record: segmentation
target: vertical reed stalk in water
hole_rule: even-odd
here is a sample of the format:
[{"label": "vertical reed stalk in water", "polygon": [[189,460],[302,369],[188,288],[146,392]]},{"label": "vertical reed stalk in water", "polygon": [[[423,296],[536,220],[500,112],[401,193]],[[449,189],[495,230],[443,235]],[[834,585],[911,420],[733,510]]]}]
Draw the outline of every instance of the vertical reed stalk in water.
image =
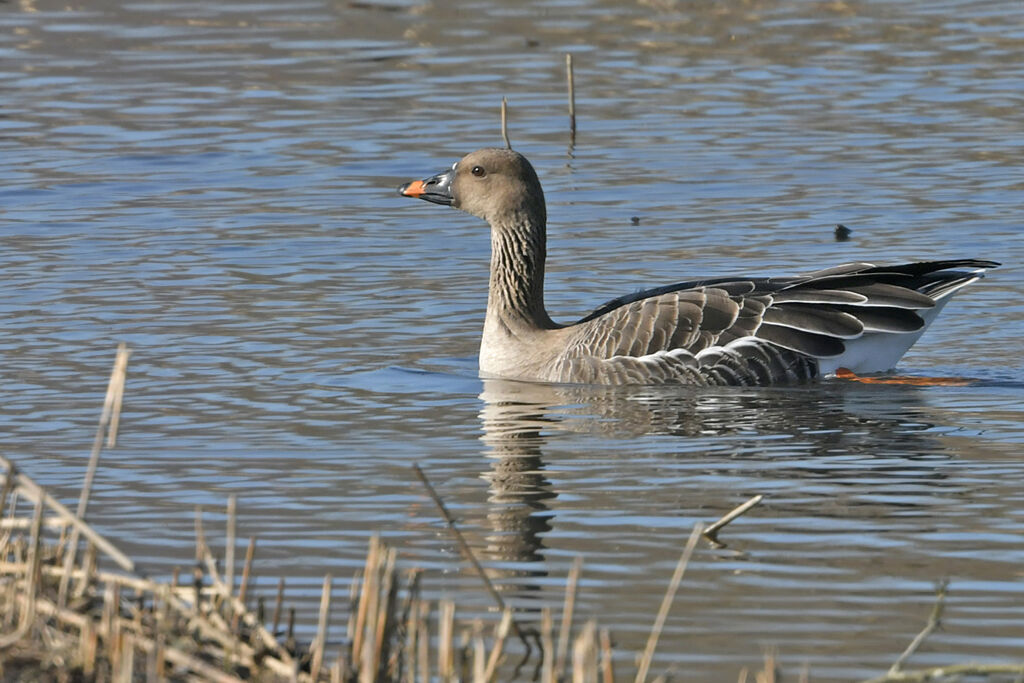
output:
[{"label": "vertical reed stalk in water", "polygon": [[702,523],[695,524],[677,565],[676,569],[670,582],[653,626],[635,679],[635,683],[644,683],[653,660],[654,652],[676,592],[680,584],[691,556],[702,531]]},{"label": "vertical reed stalk in water", "polygon": [[512,613],[510,609],[506,609],[503,613],[502,619],[496,631],[494,644],[483,675],[483,683],[490,683],[493,679],[496,673],[497,667],[501,660],[505,643],[512,624]]},{"label": "vertical reed stalk in water", "polygon": [[553,629],[553,622],[550,607],[542,607],[541,612],[540,637],[542,662],[541,664],[540,679],[541,683],[555,683],[556,679],[554,675],[554,663],[555,657],[554,642],[552,633]]},{"label": "vertical reed stalk in water", "polygon": [[576,125],[575,98],[574,87],[574,80],[573,59],[571,53],[566,53],[566,64],[568,95],[568,102],[570,125],[570,144],[575,145]]},{"label": "vertical reed stalk in water", "polygon": [[272,623],[272,632],[276,635],[279,629],[285,586],[285,580],[283,576],[279,578],[277,587],[275,605]]},{"label": "vertical reed stalk in water", "polygon": [[256,540],[255,536],[251,536],[248,544],[238,596],[238,600],[241,604],[242,609],[236,612],[233,617],[232,630],[237,632],[238,627],[241,614],[246,608],[246,603],[249,583],[253,564]]},{"label": "vertical reed stalk in water", "polygon": [[507,120],[507,98],[503,96],[501,107],[501,134],[507,149],[511,149],[511,143],[508,135]]},{"label": "vertical reed stalk in water", "polygon": [[602,677],[602,683],[614,683],[614,673],[613,658],[610,633],[607,628],[602,628],[600,632],[601,661],[600,670]]},{"label": "vertical reed stalk in water", "polygon": [[236,535],[237,511],[237,495],[232,493],[228,497],[226,515],[227,513],[224,565],[225,563],[224,571],[225,573],[224,582],[231,594],[234,592],[234,573],[235,557]]},{"label": "vertical reed stalk in water", "polygon": [[455,604],[450,600],[443,600],[439,603],[440,613],[439,619],[438,652],[438,672],[440,679],[444,682],[452,681],[454,674],[454,655],[453,651]]},{"label": "vertical reed stalk in water", "polygon": [[332,579],[331,574],[327,573],[324,578],[320,605],[317,634],[311,647],[312,659],[310,674],[312,679],[317,681],[322,666],[327,639],[328,622],[331,600],[331,585]]},{"label": "vertical reed stalk in water", "polygon": [[[86,472],[76,512],[76,517],[84,520],[101,451],[103,446],[104,436],[108,437],[108,447],[112,447],[116,442],[116,431],[124,389],[127,362],[130,352],[122,341],[118,347],[110,377]],[[58,593],[58,607],[65,607],[68,587],[75,561],[80,534],[78,527],[73,527],[64,560],[64,573],[61,578]]]},{"label": "vertical reed stalk in water", "polygon": [[569,644],[577,588],[582,566],[582,556],[577,556],[574,561],[569,573],[566,588],[561,624],[559,634],[554,667],[554,676],[557,680],[562,678]]}]

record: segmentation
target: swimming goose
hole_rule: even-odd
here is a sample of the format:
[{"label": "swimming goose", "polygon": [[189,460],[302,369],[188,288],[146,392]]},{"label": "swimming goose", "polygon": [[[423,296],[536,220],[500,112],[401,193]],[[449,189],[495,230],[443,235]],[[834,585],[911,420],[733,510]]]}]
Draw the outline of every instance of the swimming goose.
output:
[{"label": "swimming goose", "polygon": [[546,246],[546,210],[543,192],[535,171],[525,157],[508,149],[484,149],[471,153],[440,174],[400,186],[400,194],[461,209],[490,223],[492,248],[488,302],[479,358],[480,373],[485,376],[533,381],[585,384],[628,384],[763,385],[799,382],[848,370],[858,374],[890,370],[958,290],[982,277],[985,269],[1000,265],[992,261],[969,259],[877,266],[867,263],[850,263],[800,276],[768,278],[720,278],[683,282],[631,294],[609,301],[572,325],[554,323],[545,310],[543,293]]}]

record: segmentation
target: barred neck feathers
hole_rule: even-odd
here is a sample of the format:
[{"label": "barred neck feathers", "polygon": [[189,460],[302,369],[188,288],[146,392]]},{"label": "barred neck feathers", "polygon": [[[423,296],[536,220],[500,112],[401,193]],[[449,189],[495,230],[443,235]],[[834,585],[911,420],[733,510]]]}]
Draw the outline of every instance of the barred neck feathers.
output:
[{"label": "barred neck feathers", "polygon": [[492,249],[487,317],[497,316],[508,325],[523,325],[544,329],[555,327],[544,307],[544,278],[546,251],[546,232],[543,220],[543,205],[539,210],[519,209],[498,218],[492,217],[491,237]]}]

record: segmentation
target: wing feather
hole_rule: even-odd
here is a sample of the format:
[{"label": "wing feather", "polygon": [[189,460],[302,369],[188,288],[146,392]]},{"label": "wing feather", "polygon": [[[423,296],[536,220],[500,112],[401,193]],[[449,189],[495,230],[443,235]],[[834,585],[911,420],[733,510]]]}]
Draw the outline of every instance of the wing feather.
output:
[{"label": "wing feather", "polygon": [[818,279],[838,275],[842,275],[859,272],[877,267],[873,264],[865,262],[852,262],[808,273],[805,277],[809,279]]},{"label": "wing feather", "polygon": [[756,336],[792,351],[816,358],[826,358],[840,356],[846,348],[841,339],[772,324],[763,323],[757,331]]},{"label": "wing feather", "polygon": [[936,304],[933,298],[909,288],[891,284],[879,283],[873,283],[864,285],[847,287],[847,291],[864,295],[867,299],[867,305],[907,309],[914,309],[931,308]]},{"label": "wing feather", "polygon": [[926,324],[919,312],[936,307],[936,301],[982,276],[980,270],[999,264],[977,260],[958,260],[883,266],[855,262],[797,277],[762,279],[715,279],[680,283],[621,297],[603,305],[571,327],[567,350],[554,362],[562,381],[616,383],[766,384],[807,380],[817,375],[819,360],[838,358],[864,335],[918,333]]},{"label": "wing feather", "polygon": [[864,326],[857,317],[848,313],[827,308],[803,304],[773,305],[765,310],[762,318],[764,322],[822,335],[848,339],[856,338],[864,332]]},{"label": "wing feather", "polygon": [[901,333],[916,332],[924,326],[924,321],[917,313],[912,310],[900,308],[889,308],[878,306],[851,306],[847,307],[837,306],[834,310],[845,312],[857,318],[864,327],[864,333],[880,332],[885,333]]},{"label": "wing feather", "polygon": [[856,292],[830,289],[788,289],[772,294],[773,302],[777,304],[788,303],[833,304],[861,304],[867,302],[867,297]]},{"label": "wing feather", "polygon": [[703,310],[703,317],[700,325],[701,329],[714,333],[718,333],[732,326],[735,322],[741,310],[741,306],[725,289],[717,288],[708,288],[705,292],[705,304]]}]

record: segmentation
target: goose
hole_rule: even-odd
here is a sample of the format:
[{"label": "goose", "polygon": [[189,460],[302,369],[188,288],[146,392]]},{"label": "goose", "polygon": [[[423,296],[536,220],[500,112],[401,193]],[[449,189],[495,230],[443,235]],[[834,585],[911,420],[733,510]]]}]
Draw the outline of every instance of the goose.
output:
[{"label": "goose", "polygon": [[399,186],[400,194],[459,209],[490,223],[491,247],[489,294],[479,354],[479,370],[482,377],[569,384],[645,385],[656,384],[721,385],[769,385],[806,382],[818,378],[890,371],[954,294],[1000,264],[980,259],[940,260],[878,267],[870,263],[848,263],[798,276],[762,278],[724,277],[681,282],[622,296],[605,303],[572,324],[555,323],[545,309],[546,206],[539,178],[527,158],[512,149],[486,148],[470,153],[439,174]]}]

